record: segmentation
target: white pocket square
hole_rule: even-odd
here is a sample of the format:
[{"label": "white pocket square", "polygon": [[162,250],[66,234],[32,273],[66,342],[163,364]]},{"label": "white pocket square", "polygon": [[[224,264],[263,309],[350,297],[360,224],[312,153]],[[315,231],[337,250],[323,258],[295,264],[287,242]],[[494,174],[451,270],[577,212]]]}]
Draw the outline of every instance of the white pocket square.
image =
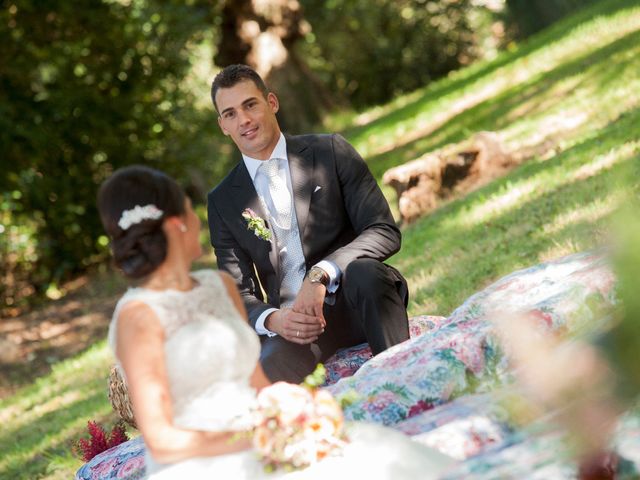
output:
[{"label": "white pocket square", "polygon": [[313,193],[315,193],[319,191],[319,189],[320,191],[322,187],[318,185],[319,186],[316,186]]}]

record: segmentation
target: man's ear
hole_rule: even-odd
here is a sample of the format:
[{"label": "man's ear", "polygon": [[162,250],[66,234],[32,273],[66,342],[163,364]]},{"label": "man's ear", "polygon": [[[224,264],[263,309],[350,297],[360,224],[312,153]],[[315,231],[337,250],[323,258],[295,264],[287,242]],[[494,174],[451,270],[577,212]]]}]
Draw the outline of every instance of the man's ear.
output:
[{"label": "man's ear", "polygon": [[279,108],[279,101],[277,97],[273,92],[269,92],[267,96],[267,101],[269,104],[274,114],[278,112]]},{"label": "man's ear", "polygon": [[229,136],[229,132],[224,128],[222,123],[222,119],[220,115],[219,114],[217,118],[218,124],[222,132],[225,136]]}]

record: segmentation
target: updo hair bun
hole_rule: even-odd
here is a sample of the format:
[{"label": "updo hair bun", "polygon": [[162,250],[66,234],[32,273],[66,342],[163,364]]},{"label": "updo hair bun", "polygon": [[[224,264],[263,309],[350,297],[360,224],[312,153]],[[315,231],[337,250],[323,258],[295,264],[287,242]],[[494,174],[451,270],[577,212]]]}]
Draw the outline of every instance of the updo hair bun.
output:
[{"label": "updo hair bun", "polygon": [[127,277],[134,279],[143,278],[151,273],[165,260],[167,253],[167,240],[162,228],[162,220],[148,221],[132,226],[119,237],[111,242],[114,261]]},{"label": "updo hair bun", "polygon": [[[148,167],[133,165],[118,170],[101,185],[98,195],[98,207],[104,227],[110,238],[114,262],[128,278],[137,279],[150,275],[165,259],[167,254],[167,239],[162,227],[165,218],[185,214],[184,204],[185,198],[184,192],[173,179],[162,172]],[[162,217],[156,219],[145,218],[138,222],[130,225],[124,230],[118,225],[123,213],[136,207],[153,205],[163,212]]]}]

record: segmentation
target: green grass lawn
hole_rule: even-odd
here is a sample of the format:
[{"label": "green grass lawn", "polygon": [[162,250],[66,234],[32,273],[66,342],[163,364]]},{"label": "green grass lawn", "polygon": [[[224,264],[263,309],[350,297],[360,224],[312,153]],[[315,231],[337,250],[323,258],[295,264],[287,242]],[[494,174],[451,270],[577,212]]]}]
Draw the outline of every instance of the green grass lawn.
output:
[{"label": "green grass lawn", "polygon": [[[609,222],[630,191],[636,189],[640,171],[640,6],[633,0],[604,1],[561,22],[522,45],[488,62],[478,63],[425,88],[368,111],[339,115],[327,121],[327,129],[341,129],[368,161],[378,179],[385,170],[447,144],[464,140],[479,130],[497,131],[512,152],[551,144],[508,175],[444,206],[404,230],[402,251],[391,260],[406,275],[411,287],[410,314],[425,313],[447,315],[469,295],[508,272],[551,258],[597,246],[609,238]],[[71,454],[71,443],[83,434],[88,419],[111,424],[115,419],[107,400],[106,388],[110,356],[103,341],[77,357],[55,365],[52,373],[0,403],[0,479],[70,479],[82,463]],[[392,204],[395,200],[390,190],[385,190]]]}]

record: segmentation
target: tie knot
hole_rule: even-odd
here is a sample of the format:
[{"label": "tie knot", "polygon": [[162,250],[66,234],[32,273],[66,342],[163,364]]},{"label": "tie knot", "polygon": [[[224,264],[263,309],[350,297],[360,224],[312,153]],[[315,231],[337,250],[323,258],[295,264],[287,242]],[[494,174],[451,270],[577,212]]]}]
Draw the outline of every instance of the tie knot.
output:
[{"label": "tie knot", "polygon": [[262,171],[268,176],[266,177],[272,178],[278,175],[279,171],[279,162],[277,158],[275,158],[264,161],[260,167],[261,171]]}]

